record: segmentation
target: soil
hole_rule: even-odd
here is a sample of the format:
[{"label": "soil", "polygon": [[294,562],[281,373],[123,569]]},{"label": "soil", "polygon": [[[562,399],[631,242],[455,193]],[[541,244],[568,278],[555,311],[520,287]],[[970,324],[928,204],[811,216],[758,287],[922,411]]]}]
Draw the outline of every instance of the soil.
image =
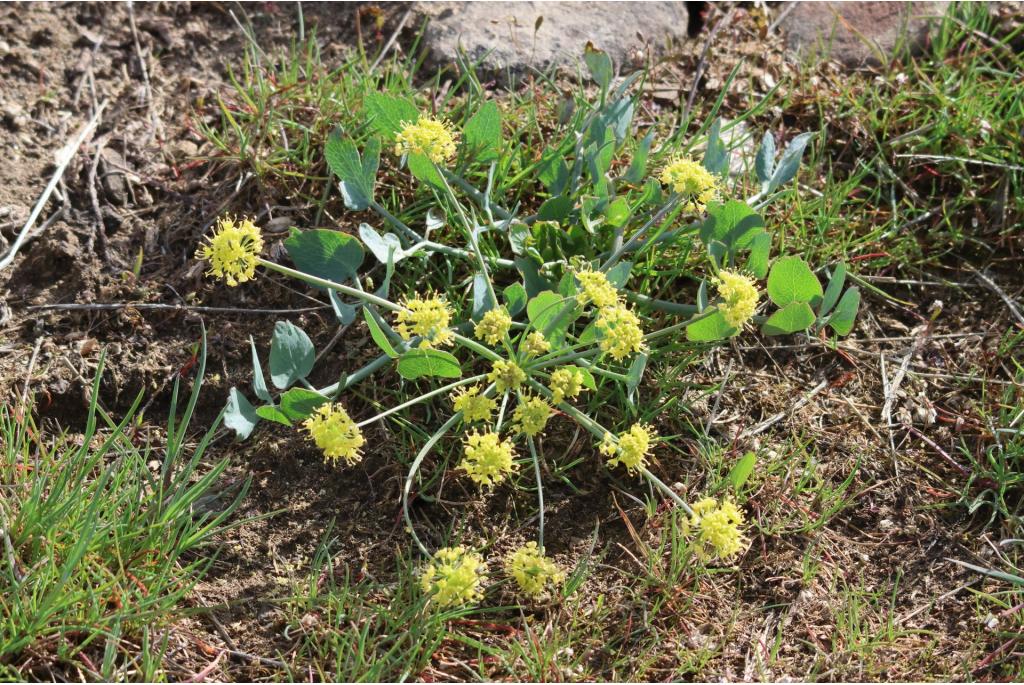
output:
[{"label": "soil", "polygon": [[[96,4],[7,4],[0,6],[0,214],[0,249],[5,252],[55,169],[55,154],[103,106],[97,130],[78,152],[35,225],[41,227],[0,279],[0,392],[7,398],[33,393],[41,419],[73,431],[79,426],[101,349],[107,349],[101,400],[114,413],[145,391],[148,418],[158,425],[166,414],[172,380],[191,376],[201,323],[210,334],[209,374],[195,425],[206,426],[220,410],[229,387],[249,383],[249,334],[264,348],[276,314],[198,311],[191,306],[298,309],[310,307],[309,297],[271,278],[228,292],[205,280],[192,255],[201,235],[221,211],[244,211],[233,190],[238,180],[219,174],[192,122],[197,101],[215,98],[244,49],[238,23],[251,24],[266,51],[288,46],[297,28],[293,7],[270,2],[243,6],[212,3]],[[774,535],[759,536],[735,573],[715,575],[715,587],[693,587],[693,600],[655,619],[676,622],[693,643],[727,642],[723,656],[697,676],[735,679],[801,677],[822,651],[836,656],[818,669],[832,679],[907,679],[934,673],[959,673],[999,644],[983,633],[967,583],[977,579],[944,560],[981,554],[986,543],[970,532],[985,522],[941,509],[967,486],[956,466],[905,429],[890,436],[879,419],[886,392],[879,357],[890,379],[905,358],[942,376],[902,384],[892,416],[924,433],[958,462],[960,441],[975,450],[987,429],[977,416],[983,387],[958,377],[1002,377],[996,345],[1012,321],[1005,307],[959,264],[941,274],[964,288],[886,285],[892,294],[921,306],[907,308],[874,296],[854,338],[835,351],[822,344],[746,343],[722,348],[688,373],[693,384],[712,384],[729,374],[712,424],[731,458],[750,448],[771,452],[791,436],[811,446],[807,461],[824,487],[844,487],[845,511],[821,527],[814,527],[821,503],[805,492],[793,501],[795,473],[775,473],[751,500],[751,517],[787,523]],[[392,576],[396,551],[411,547],[400,518],[401,445],[379,424],[366,436],[375,449],[355,469],[333,469],[303,440],[263,429],[244,446],[218,439],[214,457],[231,456],[233,483],[252,476],[252,488],[238,516],[252,519],[226,535],[210,575],[195,591],[195,606],[215,607],[211,616],[182,623],[171,655],[186,676],[209,663],[194,646],[212,644],[273,658],[292,650],[278,601],[295,578],[303,577],[328,529],[338,565],[382,581]],[[631,527],[648,542],[665,518],[649,519],[609,475],[577,473],[573,476],[582,493],[550,488],[551,553],[568,566],[588,554],[597,524],[603,564],[585,593],[621,599],[622,622],[638,620],[645,607],[621,596],[623,572],[637,572]],[[901,588],[891,608],[901,629],[886,673],[862,672],[850,645],[833,644],[837,586],[886,590],[896,578]],[[424,522],[453,520],[510,546],[525,536],[504,505],[521,497],[500,488],[483,503],[459,481],[444,483],[443,503],[415,505]],[[317,25],[328,60],[356,43],[357,4],[303,4],[307,26]],[[669,484],[699,470],[701,445],[684,442],[681,450],[660,454],[658,471]],[[289,316],[324,350],[336,332],[329,309]],[[371,353],[364,331],[355,331],[342,350],[334,348],[332,372],[357,368]],[[183,305],[182,309],[40,310],[33,306],[124,302]],[[566,421],[545,449],[567,461],[586,447]],[[274,667],[241,657],[210,677],[265,678]],[[668,71],[652,87],[651,108],[679,98],[679,76]],[[401,6],[387,6],[382,29],[361,23],[358,33],[378,44],[389,36]],[[715,396],[693,389],[680,392],[697,416],[711,417]],[[780,625],[788,637],[772,672],[758,671]],[[731,66],[717,61],[705,76],[704,89],[721,85]],[[754,439],[739,435],[781,411],[783,417]],[[824,388],[793,413],[793,401],[824,380]],[[735,41],[740,55],[765,49],[752,38]],[[673,677],[674,663],[655,664],[649,677]],[[810,555],[821,570],[806,584],[803,569]],[[600,673],[604,647],[592,645],[593,669]],[[1003,281],[1021,280],[1019,265],[1010,265]],[[933,324],[928,321],[936,299],[944,303]],[[924,631],[935,631],[925,650]]]}]

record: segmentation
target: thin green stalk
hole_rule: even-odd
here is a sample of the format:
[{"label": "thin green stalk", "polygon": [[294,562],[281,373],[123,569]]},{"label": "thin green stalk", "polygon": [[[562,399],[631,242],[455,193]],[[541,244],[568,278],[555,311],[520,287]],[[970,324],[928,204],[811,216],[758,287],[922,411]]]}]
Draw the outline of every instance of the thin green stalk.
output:
[{"label": "thin green stalk", "polygon": [[421,242],[425,239],[416,232],[374,200],[370,198],[369,206],[383,218],[397,228],[409,239],[416,243]]},{"label": "thin green stalk", "polygon": [[401,410],[433,397],[444,393],[460,386],[477,382],[486,378],[486,374],[479,375],[457,381],[441,387],[424,394],[393,407],[369,419],[359,422],[357,426],[362,427],[384,418]]},{"label": "thin green stalk", "polygon": [[403,516],[407,527],[416,545],[425,556],[430,557],[431,553],[417,535],[412,521],[409,509],[409,496],[414,479],[426,456],[443,435],[460,421],[462,417],[462,412],[457,412],[440,427],[423,446],[412,463],[403,487],[402,500]]},{"label": "thin green stalk", "polygon": [[533,462],[538,496],[538,546],[543,553],[544,545],[544,534],[545,514],[542,475],[540,467],[539,457],[532,437],[528,437],[527,440]]},{"label": "thin green stalk", "polygon": [[484,278],[488,293],[495,307],[499,301],[494,290],[485,260],[480,250],[474,226],[470,221],[439,166],[434,163],[434,169],[441,179],[447,194],[454,206],[467,232],[470,244],[475,255]]},{"label": "thin green stalk", "polygon": [[457,333],[453,333],[453,339],[461,345],[475,352],[481,356],[492,361],[496,361],[503,360],[501,356],[473,340],[461,335]]}]

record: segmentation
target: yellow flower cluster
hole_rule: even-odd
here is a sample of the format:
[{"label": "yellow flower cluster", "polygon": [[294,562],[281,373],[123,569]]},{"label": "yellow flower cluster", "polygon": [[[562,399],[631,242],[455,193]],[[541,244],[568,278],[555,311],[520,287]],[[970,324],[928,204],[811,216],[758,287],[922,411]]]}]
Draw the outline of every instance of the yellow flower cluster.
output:
[{"label": "yellow flower cluster", "polygon": [[718,177],[708,171],[702,164],[686,157],[676,157],[664,168],[660,176],[660,180],[663,184],[671,187],[673,191],[682,195],[687,202],[684,210],[692,212],[702,212],[706,209],[706,205],[718,197],[720,182]]},{"label": "yellow flower cluster", "polygon": [[425,348],[440,347],[452,344],[453,335],[449,328],[451,323],[452,311],[445,299],[439,296],[432,296],[425,298],[406,298],[403,304],[403,309],[397,312],[395,329],[404,340],[409,340],[416,336],[422,337],[418,347]]},{"label": "yellow flower cluster", "polygon": [[551,406],[543,399],[539,397],[530,397],[520,400],[513,415],[513,422],[517,425],[520,432],[532,437],[537,435],[543,431],[553,411]]},{"label": "yellow flower cluster", "polygon": [[582,392],[583,386],[583,372],[577,367],[568,366],[557,369],[552,373],[549,382],[549,388],[553,395],[552,400],[555,404],[559,404],[566,398],[575,398]]},{"label": "yellow flower cluster", "polygon": [[507,360],[498,360],[493,363],[492,370],[488,375],[488,379],[495,384],[496,389],[500,392],[504,392],[510,390],[517,390],[526,379],[526,374],[515,362]]},{"label": "yellow flower cluster", "polygon": [[248,218],[237,220],[226,216],[219,220],[213,236],[207,239],[207,244],[199,246],[195,254],[196,258],[208,261],[210,266],[207,274],[219,278],[223,278],[230,287],[254,278],[259,256],[264,246],[259,228]]},{"label": "yellow flower cluster", "polygon": [[496,400],[482,395],[480,386],[476,385],[468,388],[461,388],[451,395],[454,411],[463,413],[463,421],[467,423],[478,421],[489,421],[492,413],[496,407]]},{"label": "yellow flower cluster", "polygon": [[591,302],[598,308],[613,307],[619,303],[619,295],[617,290],[607,279],[606,275],[602,272],[590,270],[576,272],[576,277],[580,283],[581,289],[576,297],[580,305],[584,306]]},{"label": "yellow flower cluster", "polygon": [[512,324],[512,319],[507,310],[503,307],[499,307],[486,312],[475,326],[474,332],[476,337],[486,342],[491,345],[496,345],[501,342],[510,329]]},{"label": "yellow flower cluster", "polygon": [[349,465],[361,461],[361,447],[365,444],[365,440],[359,428],[340,404],[324,404],[319,407],[303,424],[318,448],[323,451],[325,459],[344,459]]},{"label": "yellow flower cluster", "polygon": [[705,498],[694,505],[691,523],[699,532],[697,554],[706,559],[716,555],[721,558],[728,558],[741,552],[746,544],[739,527],[744,523],[743,514],[730,499],[723,499],[720,503],[712,498]]},{"label": "yellow flower cluster", "polygon": [[424,593],[430,596],[430,601],[441,607],[448,607],[468,604],[479,600],[483,595],[481,588],[486,581],[486,566],[480,554],[466,550],[463,546],[440,548],[422,573],[421,584]]},{"label": "yellow flower cluster", "polygon": [[452,129],[452,125],[447,120],[421,115],[416,123],[402,122],[402,130],[396,135],[395,155],[411,154],[419,154],[426,157],[436,164],[441,164],[455,155],[456,151],[456,134]]},{"label": "yellow flower cluster", "polygon": [[601,309],[595,323],[602,334],[600,345],[601,349],[619,361],[633,353],[644,350],[643,333],[639,317],[624,304],[617,305]]},{"label": "yellow flower cluster", "polygon": [[543,593],[547,585],[558,585],[565,581],[565,573],[552,561],[544,556],[543,550],[538,547],[536,542],[530,542],[508,555],[505,565],[506,572],[513,578],[525,594],[535,597]]},{"label": "yellow flower cluster", "polygon": [[531,357],[535,357],[540,356],[546,353],[550,350],[550,344],[544,336],[542,332],[538,331],[532,331],[526,338],[523,344],[523,348],[527,355]]},{"label": "yellow flower cluster", "polygon": [[516,469],[513,461],[515,454],[511,440],[501,440],[498,434],[491,432],[481,434],[474,431],[466,436],[464,444],[464,458],[460,466],[470,477],[475,482],[485,486],[492,486],[502,481]]},{"label": "yellow flower cluster", "polygon": [[758,304],[759,294],[753,278],[738,272],[726,270],[721,270],[715,280],[718,292],[722,299],[718,306],[719,310],[728,324],[734,328],[741,329],[752,318]]},{"label": "yellow flower cluster", "polygon": [[609,432],[605,434],[599,449],[605,456],[613,457],[607,461],[609,468],[621,463],[631,474],[644,468],[651,453],[651,443],[658,435],[651,426],[640,423],[632,424],[628,431],[619,435],[616,440]]}]

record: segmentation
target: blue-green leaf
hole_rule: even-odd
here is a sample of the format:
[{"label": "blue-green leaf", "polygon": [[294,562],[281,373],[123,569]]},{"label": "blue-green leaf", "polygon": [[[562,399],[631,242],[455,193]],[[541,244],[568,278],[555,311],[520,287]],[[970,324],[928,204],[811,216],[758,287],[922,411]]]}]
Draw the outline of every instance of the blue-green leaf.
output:
[{"label": "blue-green leaf", "polygon": [[251,353],[253,368],[253,389],[257,397],[262,400],[267,401],[271,401],[271,395],[267,386],[255,343],[251,335],[250,337]]},{"label": "blue-green leaf", "polygon": [[279,389],[286,389],[296,381],[306,377],[312,370],[315,358],[315,349],[309,337],[299,328],[287,321],[279,321],[275,325],[271,343],[269,363],[272,383]]},{"label": "blue-green leaf", "polygon": [[589,70],[592,77],[602,90],[602,97],[607,91],[614,75],[612,60],[607,53],[594,47],[592,43],[588,41],[585,46],[583,58]]},{"label": "blue-green leaf", "polygon": [[375,137],[367,141],[363,157],[359,152],[355,142],[335,130],[329,137],[325,147],[325,157],[330,169],[339,179],[339,185],[346,207],[351,210],[358,211],[365,210],[373,199],[376,176],[379,165],[380,143]]},{"label": "blue-green leaf", "polygon": [[496,305],[491,296],[488,286],[487,276],[482,272],[477,272],[474,276],[473,280],[472,299],[472,310],[471,315],[472,319],[477,321],[488,311],[494,308]]},{"label": "blue-green leaf", "polygon": [[815,133],[807,132],[794,137],[787,146],[774,170],[768,185],[768,192],[776,189],[794,178],[799,168],[804,149],[813,137]]},{"label": "blue-green leaf", "polygon": [[845,282],[846,272],[846,267],[844,263],[840,262],[835,268],[827,286],[818,312],[819,317],[827,316],[838,301]]},{"label": "blue-green leaf", "polygon": [[284,241],[288,253],[298,270],[317,277],[340,283],[355,277],[364,259],[364,251],[358,239],[345,233],[328,229],[313,229],[296,233]]},{"label": "blue-green leaf", "polygon": [[391,232],[382,235],[372,227],[362,222],[359,226],[359,235],[365,245],[381,263],[387,264],[390,258],[395,264],[406,256],[402,251],[400,239]]},{"label": "blue-green leaf", "polygon": [[762,142],[755,159],[755,169],[758,180],[763,184],[769,183],[774,169],[776,147],[774,137],[770,132],[766,132],[763,138]]},{"label": "blue-green leaf", "polygon": [[243,440],[249,437],[259,420],[255,408],[237,388],[231,387],[222,423],[237,434],[238,439]]},{"label": "blue-green leaf", "polygon": [[718,118],[713,123],[709,130],[708,139],[703,164],[706,169],[711,172],[719,175],[723,175],[727,172],[729,165],[729,153],[720,135],[722,119]]},{"label": "blue-green leaf", "polygon": [[506,308],[511,316],[515,316],[525,309],[527,301],[527,295],[526,290],[522,284],[514,283],[505,288],[503,293],[506,304]]}]

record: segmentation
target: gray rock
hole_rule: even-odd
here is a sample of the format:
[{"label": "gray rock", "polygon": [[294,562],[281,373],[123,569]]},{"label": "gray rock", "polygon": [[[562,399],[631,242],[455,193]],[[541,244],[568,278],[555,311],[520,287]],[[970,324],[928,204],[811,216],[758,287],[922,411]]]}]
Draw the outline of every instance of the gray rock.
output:
[{"label": "gray rock", "polygon": [[658,54],[666,43],[687,39],[688,12],[684,2],[438,2],[417,4],[418,11],[431,18],[423,39],[433,62],[441,64],[454,64],[460,46],[473,61],[483,58],[480,68],[483,73],[507,83],[507,77],[520,78],[533,67],[543,71],[553,67],[575,71],[587,42],[608,53],[620,73],[627,73],[642,65],[650,55]]},{"label": "gray rock", "polygon": [[930,27],[942,17],[950,3],[941,1],[897,2],[856,2],[799,2],[781,22],[780,27],[786,34],[787,46],[806,55],[810,53],[834,59],[848,66],[861,66],[867,64],[877,64],[894,56],[896,50],[902,47],[913,49],[921,46],[927,38]]}]

